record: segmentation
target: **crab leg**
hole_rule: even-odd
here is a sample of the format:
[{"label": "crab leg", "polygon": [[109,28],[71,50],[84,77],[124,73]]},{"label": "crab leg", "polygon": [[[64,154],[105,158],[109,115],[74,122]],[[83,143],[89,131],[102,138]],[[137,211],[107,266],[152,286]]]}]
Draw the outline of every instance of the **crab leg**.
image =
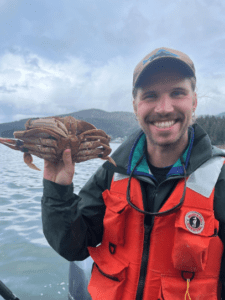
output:
[{"label": "crab leg", "polygon": [[29,144],[34,146],[37,145],[43,146],[54,147],[56,148],[57,146],[57,141],[53,139],[49,138],[31,138],[33,137],[25,138],[27,137],[23,138],[24,143],[24,147],[26,147],[26,145],[30,145]]},{"label": "crab leg", "polygon": [[32,154],[26,153],[24,153],[24,157],[22,158],[24,158],[24,162],[32,169],[36,170],[41,171],[40,169],[33,164],[33,159],[31,155]]},{"label": "crab leg", "polygon": [[[106,147],[106,145],[105,144],[100,142],[101,141],[91,141],[93,142],[88,141],[86,142],[82,142],[80,145],[79,150],[89,149],[93,149],[103,147],[103,146]],[[109,149],[111,150],[110,146]]]},{"label": "crab leg", "polygon": [[[9,147],[10,148],[14,150],[18,150],[22,151],[24,143],[22,140],[17,139],[1,138],[0,136],[0,143],[4,144],[4,145]],[[29,167],[33,169],[41,171],[40,170],[40,169],[35,166],[32,162],[33,160],[32,156],[28,153],[24,153],[24,161]]]},{"label": "crab leg", "polygon": [[[109,156],[105,157],[101,157],[101,154],[95,155],[92,152],[92,155],[88,155],[88,160],[97,158],[101,158],[103,160],[107,160],[111,163],[116,167],[117,167],[117,166],[114,160],[110,157]],[[72,156],[72,160],[75,162],[79,163],[82,162],[87,161],[87,156],[82,156],[78,155],[80,156]]]},{"label": "crab leg", "polygon": [[106,138],[101,136],[86,136],[81,138],[81,142],[88,141],[99,141],[103,143],[103,144],[107,144],[109,143],[109,139]]},{"label": "crab leg", "polygon": [[92,130],[88,130],[82,133],[81,132],[81,136],[83,135],[87,136],[85,135],[91,136],[91,135],[95,136],[97,135],[108,138],[108,136],[103,130],[99,129],[96,129]]},{"label": "crab leg", "polygon": [[1,138],[0,136],[0,143],[5,145],[14,150],[20,150],[20,147],[24,144],[22,140],[17,139]]}]

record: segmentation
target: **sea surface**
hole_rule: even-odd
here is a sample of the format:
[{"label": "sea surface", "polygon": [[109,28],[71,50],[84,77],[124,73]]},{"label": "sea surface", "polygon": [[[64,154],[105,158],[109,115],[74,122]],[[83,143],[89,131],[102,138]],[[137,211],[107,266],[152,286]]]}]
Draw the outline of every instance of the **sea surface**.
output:
[{"label": "sea surface", "polygon": [[[68,299],[68,282],[69,262],[64,259],[51,248],[43,235],[41,215],[41,200],[43,189],[42,183],[43,171],[43,160],[34,156],[34,163],[42,170],[41,172],[30,169],[23,161],[23,155],[21,152],[12,150],[0,144],[0,280],[21,300],[55,300]],[[95,159],[75,165],[74,192],[78,193],[81,188],[88,179],[98,168],[104,161],[100,159]],[[112,143],[111,147],[114,152],[120,144]]]}]

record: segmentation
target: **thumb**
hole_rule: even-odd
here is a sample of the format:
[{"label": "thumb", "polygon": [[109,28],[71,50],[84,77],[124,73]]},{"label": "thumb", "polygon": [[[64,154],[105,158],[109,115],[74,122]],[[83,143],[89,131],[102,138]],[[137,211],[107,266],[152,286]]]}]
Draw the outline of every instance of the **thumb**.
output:
[{"label": "thumb", "polygon": [[63,158],[63,161],[66,167],[67,166],[72,165],[72,164],[71,149],[68,149],[64,150],[62,158]]}]

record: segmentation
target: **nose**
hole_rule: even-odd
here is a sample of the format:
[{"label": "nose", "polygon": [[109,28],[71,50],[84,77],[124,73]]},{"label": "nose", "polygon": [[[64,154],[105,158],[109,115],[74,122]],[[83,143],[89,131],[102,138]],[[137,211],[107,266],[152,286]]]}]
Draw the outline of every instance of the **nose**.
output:
[{"label": "nose", "polygon": [[173,105],[172,100],[169,96],[168,94],[164,94],[162,95],[158,98],[156,107],[155,108],[155,112],[159,113],[160,114],[165,114],[170,113],[174,111],[174,109]]}]

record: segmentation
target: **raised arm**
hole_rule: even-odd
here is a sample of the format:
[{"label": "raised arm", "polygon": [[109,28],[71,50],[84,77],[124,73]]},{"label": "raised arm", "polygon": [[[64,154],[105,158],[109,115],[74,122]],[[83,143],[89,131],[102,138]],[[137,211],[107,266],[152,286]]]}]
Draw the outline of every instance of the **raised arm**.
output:
[{"label": "raised arm", "polygon": [[102,167],[92,176],[81,190],[79,195],[73,194],[73,187],[72,180],[74,172],[74,166],[71,162],[69,151],[65,150],[63,157],[63,163],[57,166],[47,162],[45,163],[44,178],[44,191],[42,199],[42,213],[43,231],[47,240],[54,250],[69,261],[82,260],[89,256],[87,246],[95,246],[101,242],[103,231],[103,220],[105,212],[105,205],[102,196],[102,192],[109,187],[111,178],[107,170]]}]

